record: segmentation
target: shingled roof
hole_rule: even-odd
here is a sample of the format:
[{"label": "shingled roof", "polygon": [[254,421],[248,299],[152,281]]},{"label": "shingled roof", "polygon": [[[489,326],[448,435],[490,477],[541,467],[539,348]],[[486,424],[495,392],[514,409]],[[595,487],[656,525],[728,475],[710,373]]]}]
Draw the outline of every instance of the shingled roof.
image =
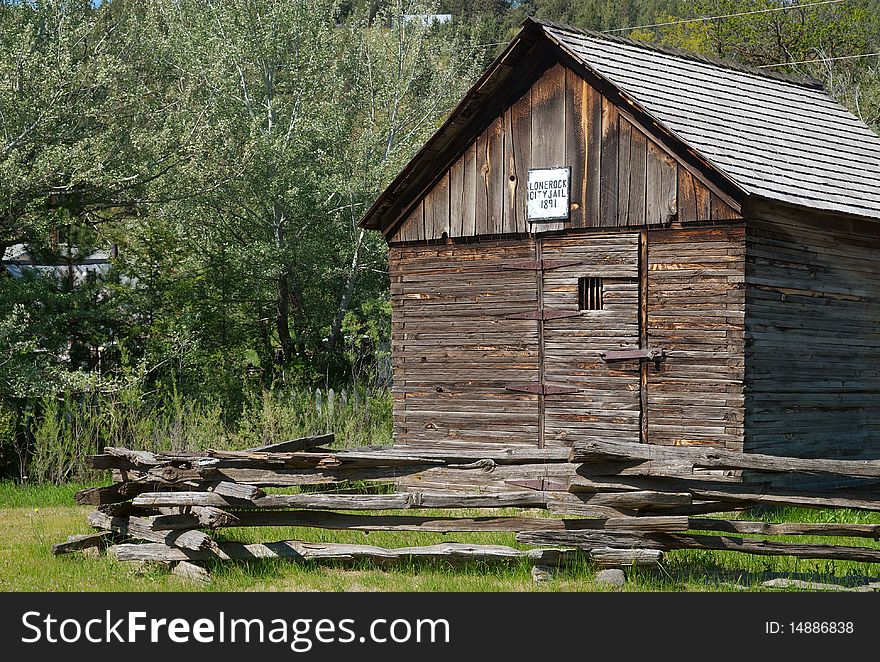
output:
[{"label": "shingled roof", "polygon": [[819,209],[880,218],[880,137],[814,83],[798,83],[731,65],[672,53],[632,42],[585,33],[571,28],[545,23],[542,30],[562,49],[631,96],[644,110],[704,157],[748,194]]},{"label": "shingled roof", "polygon": [[547,41],[562,59],[572,61],[620,91],[622,97],[653,120],[662,130],[683,144],[744,195],[816,209],[880,220],[880,137],[852,113],[832,99],[818,83],[601,34],[589,33],[563,25],[528,19],[520,33],[471,90],[443,126],[375,203],[362,222],[365,227],[385,227],[388,213],[399,208],[393,201],[416,193],[424,178],[407,175],[415,168],[441,171],[463,143],[454,136],[466,127],[478,129],[476,103],[486,103],[517,66],[528,63],[528,50],[536,42]]}]

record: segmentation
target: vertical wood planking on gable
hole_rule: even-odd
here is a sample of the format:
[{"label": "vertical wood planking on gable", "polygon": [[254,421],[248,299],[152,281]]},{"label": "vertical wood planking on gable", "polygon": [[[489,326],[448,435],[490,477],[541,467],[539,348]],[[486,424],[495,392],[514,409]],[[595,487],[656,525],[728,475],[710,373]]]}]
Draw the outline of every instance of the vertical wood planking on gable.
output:
[{"label": "vertical wood planking on gable", "polygon": [[662,164],[660,159],[659,148],[651,140],[647,140],[646,167],[645,217],[644,221],[646,225],[657,224],[661,216],[660,205],[662,170]]},{"label": "vertical wood planking on gable", "polygon": [[733,209],[725,202],[714,193],[711,193],[711,220],[732,220],[741,218],[741,215]]},{"label": "vertical wood planking on gable", "polygon": [[424,234],[424,206],[423,202],[419,202],[399,229],[397,239],[400,241],[417,241],[423,238]]},{"label": "vertical wood planking on gable", "polygon": [[571,167],[570,201],[571,205],[570,219],[571,227],[578,228],[588,227],[585,196],[587,191],[586,177],[587,167],[589,112],[588,84],[580,76],[566,69],[565,146],[565,163]]},{"label": "vertical wood planking on gable", "polygon": [[647,181],[647,140],[645,135],[633,126],[631,134],[629,163],[630,179],[630,186],[628,220],[630,225],[642,225],[645,221],[645,208]]},{"label": "vertical wood planking on gable", "polygon": [[503,234],[519,232],[517,225],[516,203],[519,192],[517,173],[517,162],[518,154],[514,142],[512,122],[512,108],[507,108],[504,113],[503,140],[503,146],[502,183],[505,189],[503,195]]},{"label": "vertical wood planking on gable", "polygon": [[710,199],[711,193],[707,187],[695,177],[693,179],[695,192],[697,220],[711,220],[711,210]]},{"label": "vertical wood planking on gable", "polygon": [[687,222],[711,220],[711,193],[705,185],[689,171],[682,166],[678,164],[677,201],[678,221]]},{"label": "vertical wood planking on gable", "polygon": [[678,220],[681,222],[687,222],[697,220],[696,195],[694,179],[690,172],[680,165],[677,169],[678,182],[677,197],[677,202]]},{"label": "vertical wood planking on gable", "polygon": [[[691,167],[682,163],[633,118],[616,106],[574,72],[558,64],[550,68],[520,97],[496,116],[426,194],[421,209],[413,212],[397,233],[395,241],[441,240],[445,233],[450,237],[493,237],[595,227],[654,227],[672,222],[726,221],[741,218],[736,206]],[[527,222],[526,193],[529,169],[570,166],[571,170],[570,221]]]},{"label": "vertical wood planking on gable", "polygon": [[618,147],[618,169],[617,182],[618,188],[617,225],[624,226],[630,225],[629,218],[630,174],[630,163],[631,143],[633,128],[629,122],[621,118],[619,122]]},{"label": "vertical wood planking on gable", "polygon": [[563,129],[565,120],[564,96],[565,92],[565,69],[560,65],[555,65],[532,87],[531,104],[531,168],[543,168],[563,166],[562,160],[565,155],[565,137]]},{"label": "vertical wood planking on gable", "polygon": [[646,211],[645,223],[649,225],[663,224],[669,221],[676,212],[676,178],[676,163],[653,141],[649,139],[647,150],[647,168]]},{"label": "vertical wood planking on gable", "polygon": [[462,222],[464,211],[463,199],[464,183],[463,163],[461,157],[452,164],[449,170],[449,182],[450,192],[449,213],[450,217],[449,230],[449,236],[454,237],[458,237],[462,236]]},{"label": "vertical wood planking on gable", "polygon": [[[531,103],[531,159],[530,168],[547,168],[565,166],[565,69],[558,64],[548,70],[544,75],[532,88]],[[565,224],[562,220],[530,224],[531,231],[547,231],[564,229]]]},{"label": "vertical wood planking on gable", "polygon": [[660,155],[662,162],[661,171],[662,177],[661,181],[660,194],[661,223],[669,223],[677,217],[677,190],[678,186],[677,167],[676,161],[668,154],[661,151]]},{"label": "vertical wood planking on gable", "polygon": [[476,143],[472,143],[468,148],[463,157],[462,218],[462,229],[461,236],[475,236],[476,232],[475,203],[477,188]]},{"label": "vertical wood planking on gable", "polygon": [[476,186],[474,207],[475,221],[475,235],[481,235],[491,234],[492,229],[489,224],[488,211],[489,207],[488,172],[488,131],[483,131],[476,140],[475,156]]},{"label": "vertical wood planking on gable", "polygon": [[487,130],[486,167],[486,184],[487,190],[488,234],[501,235],[504,231],[505,184],[504,177],[504,116],[502,113]]},{"label": "vertical wood planking on gable", "polygon": [[598,227],[600,223],[600,193],[601,171],[602,123],[602,96],[591,86],[587,86],[586,91],[588,95],[588,114],[586,168],[585,217],[587,227]]},{"label": "vertical wood planking on gable", "polygon": [[617,107],[606,98],[602,97],[602,123],[601,127],[602,139],[600,167],[600,226],[610,227],[617,225],[618,188],[617,184],[618,170],[618,141],[619,127]]},{"label": "vertical wood planking on gable", "polygon": [[510,107],[511,125],[511,143],[513,147],[513,151],[515,170],[512,174],[516,176],[515,187],[515,195],[512,208],[517,232],[527,232],[528,228],[525,193],[527,185],[529,164],[531,160],[531,90],[529,90]]},{"label": "vertical wood planking on gable", "polygon": [[424,198],[424,235],[422,239],[430,240],[435,238],[434,229],[434,201],[437,195],[437,187],[436,185],[430,189]]},{"label": "vertical wood planking on gable", "polygon": [[450,225],[449,203],[450,201],[449,174],[448,170],[437,183],[430,193],[430,203],[432,224],[428,225],[428,208],[427,203],[425,212],[426,220],[426,232],[429,239],[438,239],[443,238],[444,234],[449,237]]}]

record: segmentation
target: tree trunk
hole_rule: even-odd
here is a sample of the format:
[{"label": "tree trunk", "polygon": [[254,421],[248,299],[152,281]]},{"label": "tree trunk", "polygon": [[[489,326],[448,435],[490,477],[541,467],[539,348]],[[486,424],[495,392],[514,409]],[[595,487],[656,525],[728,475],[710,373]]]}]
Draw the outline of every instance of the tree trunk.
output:
[{"label": "tree trunk", "polygon": [[286,364],[290,362],[294,353],[294,345],[290,330],[290,305],[289,282],[288,273],[285,271],[278,275],[277,284],[276,319],[276,330],[278,335],[281,351],[281,359],[280,363]]},{"label": "tree trunk", "polygon": [[340,303],[335,317],[331,326],[330,345],[334,346],[339,342],[341,335],[341,328],[344,317],[349,308],[353,294],[356,276],[359,266],[361,251],[366,231],[360,228],[355,244],[355,246],[346,283]]},{"label": "tree trunk", "polygon": [[13,448],[17,457],[19,474],[19,478],[22,483],[26,483],[28,479],[29,452],[30,448],[29,437],[30,436],[25,416],[27,404],[27,399],[17,399],[15,409],[15,420],[12,433],[13,439]]},{"label": "tree trunk", "polygon": [[[290,330],[290,292],[289,267],[285,264],[277,278],[276,321],[276,331],[278,335],[280,347],[280,363],[285,365],[290,362],[294,354],[294,345]],[[284,214],[279,202],[274,202],[273,207],[273,221],[276,247],[280,252],[284,245]]]}]

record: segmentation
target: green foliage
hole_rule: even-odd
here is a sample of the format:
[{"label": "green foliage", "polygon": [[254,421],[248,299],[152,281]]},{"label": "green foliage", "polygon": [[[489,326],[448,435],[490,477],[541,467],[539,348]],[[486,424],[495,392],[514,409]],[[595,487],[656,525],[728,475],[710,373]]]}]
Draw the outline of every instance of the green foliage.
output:
[{"label": "green foliage", "polygon": [[44,366],[38,357],[39,349],[38,344],[25,330],[30,320],[29,316],[22,304],[14,304],[6,316],[0,320],[0,362],[3,398],[8,401],[37,394],[46,387]]},{"label": "green foliage", "polygon": [[648,24],[659,22],[661,16],[688,14],[693,3],[676,0],[578,0],[572,2],[565,0],[526,0],[519,5],[531,15],[568,24],[587,29],[601,31]]},{"label": "green foliage", "polygon": [[391,303],[389,298],[365,301],[358,310],[347,312],[342,325],[347,363],[351,366],[351,383],[388,383],[390,379],[389,371],[391,356]]},{"label": "green foliage", "polygon": [[[64,264],[67,252],[115,244],[120,250],[107,279],[79,284],[33,275],[0,281],[0,401],[4,402],[0,461],[40,480],[62,480],[82,470],[63,455],[108,442],[153,447],[162,443],[197,445],[240,435],[261,436],[252,421],[262,420],[271,436],[328,423],[325,413],[307,420],[263,389],[287,396],[308,387],[374,379],[387,382],[388,320],[384,241],[358,228],[356,222],[376,195],[427,138],[479,71],[471,36],[454,27],[400,21],[401,14],[434,13],[434,6],[418,1],[389,0],[345,8],[313,0],[303,3],[250,0],[240,3],[182,1],[92,3],[52,0],[44,3],[0,3],[0,251],[21,240],[45,264]],[[80,404],[95,398],[107,412]],[[316,403],[296,396],[294,409]]]},{"label": "green foliage", "polygon": [[56,210],[65,209],[75,216],[96,220],[102,211],[134,203],[147,180],[155,185],[168,170],[164,166],[174,151],[163,143],[164,133],[155,131],[155,96],[149,86],[140,85],[144,76],[129,48],[136,44],[125,37],[131,26],[131,17],[118,18],[84,0],[46,0],[38,3],[0,2],[0,202],[0,245],[38,238],[51,228]]},{"label": "green foliage", "polygon": [[392,442],[391,397],[388,390],[373,391],[356,386],[345,390],[323,389],[307,389],[263,391],[252,396],[241,418],[233,443],[238,447],[250,447],[275,443],[291,438],[331,432],[336,435],[335,447],[346,448],[374,444],[388,445]]},{"label": "green foliage", "polygon": [[[54,482],[85,475],[81,455],[106,443],[149,448],[254,444],[333,427],[345,444],[390,439],[390,399],[374,396],[390,384],[390,318],[385,241],[356,225],[365,210],[428,138],[528,15],[598,30],[611,30],[693,17],[778,8],[777,0],[572,0],[341,0],[329,4],[314,0],[155,0],[0,2],[0,472]],[[833,95],[869,123],[880,126],[880,58],[833,60],[829,58],[880,50],[880,1],[850,0],[811,8],[788,2],[786,11],[614,32],[758,65],[809,60],[779,70],[822,78]],[[80,255],[113,245],[120,249],[106,278],[75,281],[63,271]],[[59,274],[7,278],[2,260],[7,247],[18,243]],[[437,24],[400,17],[451,12],[453,23]]]}]

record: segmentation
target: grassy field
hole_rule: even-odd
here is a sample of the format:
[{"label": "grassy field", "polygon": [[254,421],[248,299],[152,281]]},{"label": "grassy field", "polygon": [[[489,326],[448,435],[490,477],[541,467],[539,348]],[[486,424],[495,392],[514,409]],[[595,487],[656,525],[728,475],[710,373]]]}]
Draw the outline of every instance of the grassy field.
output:
[{"label": "grassy field", "polygon": [[[243,563],[219,563],[210,567],[213,580],[209,586],[194,585],[156,568],[143,570],[108,558],[73,554],[53,558],[50,545],[65,540],[69,534],[89,532],[86,520],[89,508],[73,506],[73,494],[81,485],[22,487],[0,482],[0,591],[179,591],[202,590],[225,591],[592,591],[604,589],[593,581],[596,569],[587,563],[561,569],[551,582],[533,583],[528,563],[505,566],[474,564],[456,568],[443,564],[405,564],[383,568],[366,563],[355,565],[302,564],[271,560]],[[880,566],[860,563],[821,561],[802,561],[789,557],[763,557],[721,552],[683,551],[670,553],[659,570],[631,572],[624,591],[709,591],[766,590],[760,583],[775,575],[848,586],[880,575]],[[287,539],[362,543],[393,547],[448,541],[515,545],[513,534],[438,534],[387,532],[365,533],[277,527],[273,528],[229,529],[222,532],[223,539],[251,542]],[[787,510],[765,513],[767,521],[838,521],[880,523],[879,515],[850,511]],[[836,539],[841,544],[880,546],[874,541]],[[800,542],[824,542],[821,538],[797,537]]]}]

